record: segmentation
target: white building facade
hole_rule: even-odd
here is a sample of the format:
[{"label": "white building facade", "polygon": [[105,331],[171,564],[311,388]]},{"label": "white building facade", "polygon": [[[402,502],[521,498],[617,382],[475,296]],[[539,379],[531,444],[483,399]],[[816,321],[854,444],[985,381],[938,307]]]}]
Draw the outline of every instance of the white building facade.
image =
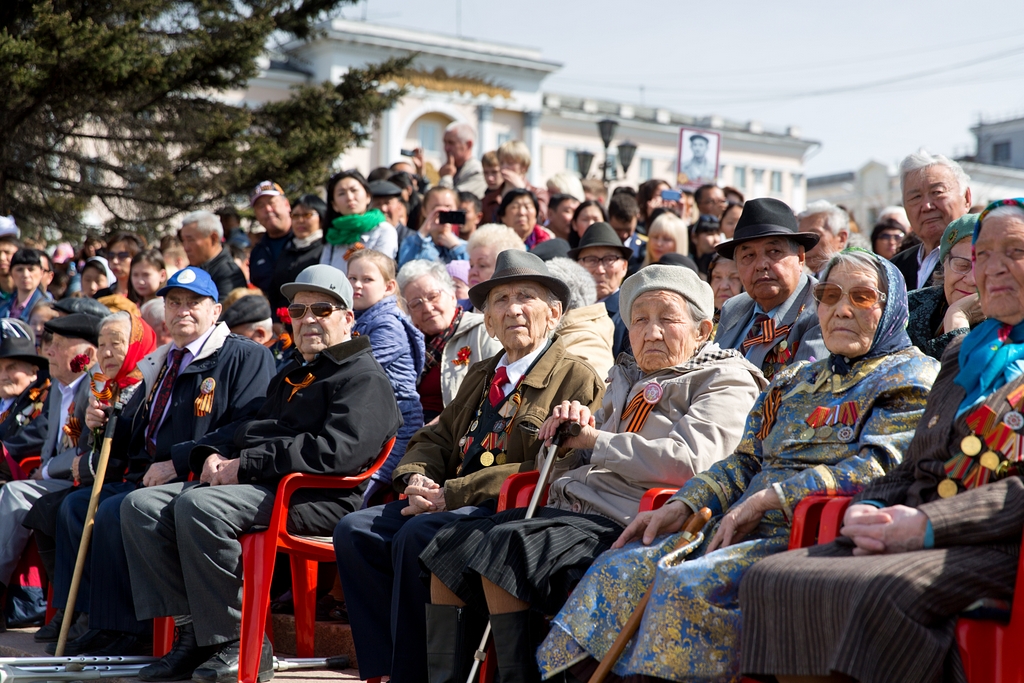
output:
[{"label": "white building facade", "polygon": [[477,156],[511,139],[523,140],[531,151],[530,183],[540,185],[557,172],[578,170],[576,153],[583,150],[595,155],[588,177],[600,177],[604,153],[596,122],[610,117],[619,123],[609,151],[613,156],[618,143],[629,140],[638,148],[626,175],[617,163],[617,181],[634,185],[651,178],[675,179],[679,130],[682,126],[711,129],[722,135],[719,184],[738,187],[748,198],[773,196],[800,210],[807,202],[804,160],[817,143],[802,138],[797,128],[769,132],[758,121],[735,122],[716,117],[694,117],[666,110],[550,93],[544,91],[544,80],[562,65],[543,58],[541,51],[339,19],[324,23],[321,34],[311,41],[283,46],[280,59],[266,60],[263,71],[244,92],[234,93],[233,101],[254,104],[284,98],[292,86],[329,80],[336,83],[349,69],[383,61],[390,57],[417,54],[412,73],[398,84],[407,87],[407,95],[378,121],[367,144],[347,151],[335,164],[336,168],[357,168],[364,172],[401,160],[401,150],[423,147],[427,161],[436,169],[444,162],[443,129],[452,122],[467,122],[478,132]]}]

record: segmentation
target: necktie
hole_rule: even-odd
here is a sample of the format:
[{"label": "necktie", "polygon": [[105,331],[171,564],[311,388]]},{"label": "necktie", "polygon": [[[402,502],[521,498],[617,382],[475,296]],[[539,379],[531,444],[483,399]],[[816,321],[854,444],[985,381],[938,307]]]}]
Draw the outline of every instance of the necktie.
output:
[{"label": "necktie", "polygon": [[501,403],[505,396],[502,388],[508,381],[508,374],[505,366],[499,366],[496,370],[492,379],[489,390],[489,400],[492,407],[495,407]]},{"label": "necktie", "polygon": [[168,366],[153,404],[153,408],[150,416],[146,434],[146,448],[148,453],[152,458],[156,453],[156,439],[158,430],[162,422],[164,413],[170,400],[175,380],[178,374],[185,351],[184,349],[171,350],[168,362]]},{"label": "necktie", "polygon": [[755,316],[753,324],[746,338],[741,345],[744,352],[745,352],[755,345],[766,344],[770,344],[777,338],[786,336],[790,329],[789,325],[776,327],[775,322],[765,314],[760,313]]}]

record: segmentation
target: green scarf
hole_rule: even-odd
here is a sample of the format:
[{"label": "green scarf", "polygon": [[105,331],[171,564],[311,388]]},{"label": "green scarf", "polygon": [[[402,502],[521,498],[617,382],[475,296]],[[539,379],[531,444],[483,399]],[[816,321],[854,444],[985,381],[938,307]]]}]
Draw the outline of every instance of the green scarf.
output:
[{"label": "green scarf", "polygon": [[327,243],[331,245],[348,245],[356,243],[362,235],[370,232],[380,224],[387,221],[385,215],[378,209],[372,209],[363,214],[355,214],[340,216],[333,219],[326,232],[325,238]]}]

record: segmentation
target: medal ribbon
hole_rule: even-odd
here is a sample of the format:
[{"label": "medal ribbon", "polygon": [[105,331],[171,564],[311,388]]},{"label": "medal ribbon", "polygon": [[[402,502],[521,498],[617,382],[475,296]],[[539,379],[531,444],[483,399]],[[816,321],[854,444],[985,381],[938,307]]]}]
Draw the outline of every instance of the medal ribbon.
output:
[{"label": "medal ribbon", "polygon": [[830,408],[823,406],[816,407],[805,421],[812,428],[817,428],[826,425],[833,426],[831,425],[842,424],[848,426],[853,426],[856,422],[859,415],[856,402],[852,401],[847,401],[834,408]]},{"label": "medal ribbon", "polygon": [[751,346],[762,344],[771,344],[775,339],[788,335],[790,329],[790,325],[776,326],[775,321],[769,318],[765,318],[759,325],[755,325],[742,344],[742,348],[745,353]]},{"label": "medal ribbon", "polygon": [[756,434],[756,438],[763,441],[768,435],[773,427],[777,417],[782,398],[782,390],[775,386],[765,397],[763,410],[762,425]]},{"label": "medal ribbon", "polygon": [[[200,395],[194,400],[194,414],[198,417],[202,417],[208,415],[212,410],[214,398],[214,392],[216,385],[214,380],[214,385],[208,393],[203,393],[202,388],[200,391]],[[213,382],[212,378],[209,379]]]},{"label": "medal ribbon", "polygon": [[297,392],[310,386],[316,378],[312,373],[308,373],[304,379],[297,383],[293,382],[288,378],[286,376],[285,381],[292,389],[286,402],[290,402]]},{"label": "medal ribbon", "polygon": [[622,414],[622,422],[629,420],[625,430],[627,432],[637,433],[641,430],[655,405],[647,402],[644,397],[644,391],[642,388],[630,401],[627,405]]}]

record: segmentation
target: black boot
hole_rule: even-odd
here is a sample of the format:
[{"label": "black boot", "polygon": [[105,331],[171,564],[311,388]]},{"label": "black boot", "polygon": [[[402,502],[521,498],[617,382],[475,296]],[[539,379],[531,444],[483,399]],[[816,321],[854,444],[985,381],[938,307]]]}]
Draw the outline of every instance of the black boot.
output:
[{"label": "black boot", "polygon": [[536,650],[542,638],[543,616],[530,610],[500,614],[492,614],[490,618],[497,658],[497,668],[501,683],[540,683],[540,676],[535,657]]},{"label": "black boot", "polygon": [[174,644],[170,652],[156,662],[140,670],[137,677],[144,681],[172,681],[189,680],[192,676],[194,671],[219,649],[220,645],[206,646],[198,646],[193,623],[190,623],[176,628],[176,636]]},{"label": "black boot", "polygon": [[426,604],[426,636],[428,679],[429,683],[465,683],[473,661],[473,655],[479,645],[486,623],[485,616],[466,607]]}]

